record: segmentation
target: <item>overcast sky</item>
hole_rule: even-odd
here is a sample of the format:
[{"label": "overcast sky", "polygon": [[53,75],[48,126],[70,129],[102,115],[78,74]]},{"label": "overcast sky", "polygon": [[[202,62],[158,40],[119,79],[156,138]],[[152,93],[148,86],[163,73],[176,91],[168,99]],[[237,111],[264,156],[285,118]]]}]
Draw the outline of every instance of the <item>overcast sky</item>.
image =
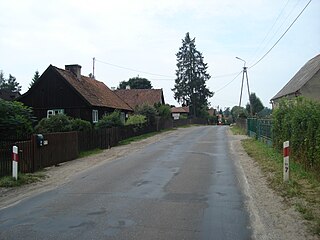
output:
[{"label": "overcast sky", "polygon": [[[166,103],[178,105],[173,96],[171,89],[174,85],[176,65],[176,54],[187,31],[196,39],[196,48],[203,53],[204,60],[209,66],[208,71],[212,77],[206,84],[215,94],[209,101],[213,107],[231,107],[239,104],[241,73],[235,80],[225,87],[243,67],[243,62],[234,58],[237,56],[245,60],[250,67],[271,48],[310,0],[183,0],[108,0],[104,1],[92,0],[88,1],[76,0],[51,1],[35,0],[0,0],[0,68],[7,78],[11,73],[22,86],[22,93],[26,92],[36,69],[41,73],[51,64],[62,69],[67,64],[78,64],[82,66],[82,75],[87,75],[92,72],[92,58],[96,57],[95,73],[96,79],[103,82],[109,87],[117,87],[119,82],[138,75],[150,80],[154,88],[163,88]],[[255,66],[248,70],[250,88],[262,101],[264,105],[270,107],[269,101],[293,76],[307,61],[320,53],[320,0],[313,0],[289,31],[265,58]],[[249,100],[245,90],[243,104]],[[132,71],[124,68],[142,71]]]}]

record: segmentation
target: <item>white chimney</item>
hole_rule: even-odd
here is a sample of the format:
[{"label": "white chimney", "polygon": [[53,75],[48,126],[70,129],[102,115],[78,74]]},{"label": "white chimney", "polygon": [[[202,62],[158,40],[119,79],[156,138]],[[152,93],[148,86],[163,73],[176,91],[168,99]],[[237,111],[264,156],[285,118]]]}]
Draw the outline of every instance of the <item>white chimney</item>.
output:
[{"label": "white chimney", "polygon": [[126,85],[126,89],[131,89],[129,85]]},{"label": "white chimney", "polygon": [[78,79],[80,80],[81,78],[81,66],[77,64],[73,64],[71,65],[65,65],[65,70],[67,70],[73,73],[77,78]]},{"label": "white chimney", "polygon": [[115,89],[115,87],[111,87],[111,90],[114,91]]}]

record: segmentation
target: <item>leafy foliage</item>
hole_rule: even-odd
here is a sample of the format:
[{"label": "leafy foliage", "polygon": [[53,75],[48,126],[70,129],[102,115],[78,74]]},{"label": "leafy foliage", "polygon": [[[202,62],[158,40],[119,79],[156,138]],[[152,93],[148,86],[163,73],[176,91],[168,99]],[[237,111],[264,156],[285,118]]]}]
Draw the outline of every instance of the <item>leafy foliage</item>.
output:
[{"label": "leafy foliage", "polygon": [[148,125],[152,125],[155,124],[155,118],[157,114],[157,112],[155,108],[154,107],[147,104],[142,104],[144,105],[139,106],[135,109],[135,113],[137,114],[144,115],[146,117]]},{"label": "leafy foliage", "polygon": [[171,118],[171,109],[170,105],[166,105],[162,104],[158,103],[160,104],[155,104],[155,107],[157,111],[158,115],[159,116],[163,119],[167,119]]},{"label": "leafy foliage", "polygon": [[264,107],[261,101],[256,95],[255,93],[251,93],[249,99],[250,102],[250,103],[249,103],[247,103],[246,108],[247,112],[250,113],[251,113],[250,108],[250,104],[251,103],[252,111],[252,115],[254,116],[255,115],[264,109]]},{"label": "leafy foliage", "polygon": [[34,75],[34,77],[33,77],[29,87],[30,88],[39,80],[40,76],[39,71],[37,70]]},{"label": "leafy foliage", "polygon": [[275,146],[281,151],[283,142],[289,140],[290,142],[291,155],[296,159],[298,159],[304,163],[306,167],[311,168],[320,169],[320,103],[305,99],[305,98],[300,97],[293,100],[284,100],[279,103],[279,107],[275,109],[272,115],[274,121],[273,126],[273,141]]},{"label": "leafy foliage", "polygon": [[38,124],[35,128],[36,133],[48,133],[58,132],[79,131],[83,131],[90,130],[92,127],[90,122],[80,119],[73,119],[64,114],[56,114],[58,115],[54,115],[49,118],[43,118]]},{"label": "leafy foliage", "polygon": [[144,78],[140,78],[139,76],[137,77],[131,78],[127,81],[124,81],[120,82],[118,89],[126,89],[127,85],[128,87],[129,85],[130,89],[152,89],[152,87],[151,83],[148,79]]},{"label": "leafy foliage", "polygon": [[208,64],[204,63],[202,53],[197,50],[195,43],[195,38],[191,39],[188,32],[186,34],[185,39],[182,40],[182,47],[180,47],[179,52],[176,54],[177,58],[177,67],[176,74],[175,85],[172,91],[174,91],[174,97],[178,102],[189,106],[194,116],[199,115],[203,108],[208,108],[208,98],[212,97],[213,93],[207,88],[206,83],[211,77],[207,72]]},{"label": "leafy foliage", "polygon": [[231,114],[234,121],[235,121],[239,118],[247,118],[248,114],[247,110],[245,108],[237,106],[234,106],[231,110]]},{"label": "leafy foliage", "polygon": [[22,136],[27,134],[31,134],[33,131],[32,123],[33,125],[34,119],[33,114],[31,108],[28,107],[19,102],[6,101],[1,99],[0,100],[0,138],[3,138],[17,136]]},{"label": "leafy foliage", "polygon": [[52,116],[49,118],[44,118],[40,120],[40,121],[35,128],[35,132],[38,133],[46,133],[61,132],[65,132],[72,131],[71,122],[70,118],[64,114],[59,114]]},{"label": "leafy foliage", "polygon": [[95,128],[99,129],[115,127],[120,126],[124,125],[123,124],[120,117],[120,112],[116,110],[110,114],[105,115],[101,118],[97,124],[96,122]]},{"label": "leafy foliage", "polygon": [[71,129],[74,131],[87,131],[92,129],[92,126],[90,122],[80,119],[72,119],[71,122]]},{"label": "leafy foliage", "polygon": [[137,125],[141,126],[147,122],[146,117],[146,116],[138,114],[133,114],[135,115],[130,115],[125,124],[126,125]]}]

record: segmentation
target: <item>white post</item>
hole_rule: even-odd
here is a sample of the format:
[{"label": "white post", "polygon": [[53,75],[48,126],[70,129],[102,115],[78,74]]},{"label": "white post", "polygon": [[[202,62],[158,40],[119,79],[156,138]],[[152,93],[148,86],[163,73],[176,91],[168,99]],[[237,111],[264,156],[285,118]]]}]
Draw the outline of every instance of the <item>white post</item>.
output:
[{"label": "white post", "polygon": [[17,146],[13,146],[13,158],[12,173],[13,178],[16,180],[18,179],[18,148]]},{"label": "white post", "polygon": [[285,141],[284,143],[283,141],[283,158],[284,156],[283,163],[283,181],[286,182],[289,180],[289,141]]}]

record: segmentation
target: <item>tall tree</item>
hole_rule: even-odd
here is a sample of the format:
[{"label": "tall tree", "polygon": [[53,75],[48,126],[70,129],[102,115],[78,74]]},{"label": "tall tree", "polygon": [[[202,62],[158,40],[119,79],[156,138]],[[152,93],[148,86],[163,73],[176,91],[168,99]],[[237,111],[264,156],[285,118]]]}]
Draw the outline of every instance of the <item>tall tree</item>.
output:
[{"label": "tall tree", "polygon": [[0,89],[5,89],[14,93],[19,92],[21,91],[21,87],[19,83],[17,81],[15,77],[10,74],[9,73],[9,78],[7,79],[4,78],[4,75],[2,71],[0,71]]},{"label": "tall tree", "polygon": [[246,108],[246,109],[250,114],[250,104],[251,103],[252,110],[252,114],[253,116],[255,115],[264,109],[264,107],[261,101],[256,95],[255,93],[251,93],[249,98],[250,103],[249,103],[247,103]]},{"label": "tall tree", "polygon": [[139,76],[137,77],[131,78],[127,81],[124,81],[120,82],[118,89],[126,89],[128,85],[131,89],[152,89],[152,87],[151,83],[148,79],[144,78],[140,78]]},{"label": "tall tree", "polygon": [[37,70],[34,75],[34,77],[33,77],[29,87],[30,88],[39,80],[40,76],[39,71]]},{"label": "tall tree", "polygon": [[191,39],[188,32],[185,37],[182,41],[182,47],[179,48],[179,52],[176,54],[177,58],[177,66],[175,84],[174,88],[172,90],[174,93],[174,98],[180,103],[184,105],[189,105],[193,116],[198,116],[202,113],[201,109],[208,107],[208,98],[212,97],[213,93],[207,88],[206,83],[211,77],[207,72],[208,64],[204,63],[202,53],[197,50],[195,43],[195,38]]}]

